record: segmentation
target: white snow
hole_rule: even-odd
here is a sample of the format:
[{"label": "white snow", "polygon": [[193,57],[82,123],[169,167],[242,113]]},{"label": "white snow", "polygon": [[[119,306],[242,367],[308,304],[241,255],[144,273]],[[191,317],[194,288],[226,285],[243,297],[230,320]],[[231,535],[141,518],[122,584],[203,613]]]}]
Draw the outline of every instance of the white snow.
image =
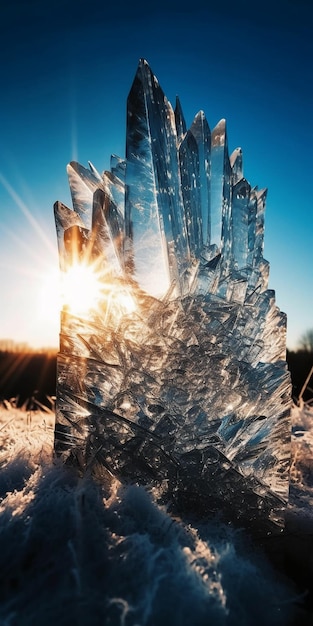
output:
[{"label": "white snow", "polygon": [[[307,405],[292,408],[293,427],[290,502],[286,516],[286,530],[282,537],[271,540],[270,548],[258,545],[242,531],[213,521],[195,523],[171,517],[166,510],[156,505],[151,494],[136,485],[122,486],[116,481],[110,487],[97,484],[88,477],[79,477],[59,464],[53,457],[54,412],[33,411],[27,412],[8,405],[0,410],[0,625],[16,626],[64,626],[68,625],[91,626],[207,626],[212,624],[230,626],[309,624],[311,619],[309,605],[313,548],[312,538],[313,530],[313,409]],[[286,555],[295,568],[282,566]]]}]

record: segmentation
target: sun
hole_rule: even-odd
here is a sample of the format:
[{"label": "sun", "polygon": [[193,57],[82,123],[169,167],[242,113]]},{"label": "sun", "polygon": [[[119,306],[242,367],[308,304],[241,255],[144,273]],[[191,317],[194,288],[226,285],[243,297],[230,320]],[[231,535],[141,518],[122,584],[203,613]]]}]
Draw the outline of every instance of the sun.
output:
[{"label": "sun", "polygon": [[104,285],[99,272],[93,264],[82,262],[71,265],[62,275],[61,280],[61,300],[63,307],[75,315],[85,316],[93,310],[97,309],[104,297]]},{"label": "sun", "polygon": [[108,322],[109,318],[113,318],[117,324],[123,315],[133,313],[136,307],[135,300],[128,287],[123,284],[119,280],[100,271],[97,264],[84,261],[73,263],[66,271],[62,273],[61,282],[61,299],[62,307],[72,314],[83,317],[88,317],[94,312],[101,316],[104,322]]}]

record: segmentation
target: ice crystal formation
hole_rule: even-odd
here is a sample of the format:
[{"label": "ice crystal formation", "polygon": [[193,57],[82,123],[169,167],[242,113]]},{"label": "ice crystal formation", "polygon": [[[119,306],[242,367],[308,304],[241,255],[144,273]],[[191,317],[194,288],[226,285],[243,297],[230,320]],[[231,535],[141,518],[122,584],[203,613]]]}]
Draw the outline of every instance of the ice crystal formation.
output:
[{"label": "ice crystal formation", "polygon": [[57,409],[55,436],[56,452],[81,469],[102,472],[122,479],[156,486],[158,495],[174,507],[205,515],[219,513],[223,518],[271,529],[281,524],[282,512],[288,499],[290,382],[286,364],[286,316],[275,305],[275,292],[268,289],[269,264],[263,257],[264,214],[266,190],[251,186],[243,175],[241,148],[228,155],[225,120],[221,120],[211,132],[203,111],[198,112],[188,131],[178,98],[174,111],[145,59],[140,62],[127,100],[126,158],[111,156],[111,170],[99,174],[90,162],[88,169],[73,161],[67,166],[73,209],[57,201],[55,211],[61,271],[64,278],[76,266],[92,268],[101,286],[96,301],[89,303],[83,282],[78,284],[79,297],[86,310],[78,310],[65,300],[61,316],[60,352],[58,358]]}]

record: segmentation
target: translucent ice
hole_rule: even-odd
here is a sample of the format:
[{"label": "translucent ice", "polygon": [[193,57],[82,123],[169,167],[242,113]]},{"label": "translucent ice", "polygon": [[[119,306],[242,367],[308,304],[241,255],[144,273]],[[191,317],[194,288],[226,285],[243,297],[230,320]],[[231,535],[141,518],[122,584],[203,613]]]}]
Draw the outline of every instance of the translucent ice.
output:
[{"label": "translucent ice", "polygon": [[290,426],[290,381],[286,363],[286,317],[275,305],[275,293],[267,288],[269,267],[263,256],[264,216],[266,191],[251,187],[243,175],[242,149],[238,148],[229,157],[225,120],[221,120],[211,132],[203,111],[199,111],[188,131],[179,100],[173,110],[146,61],[141,60],[128,97],[126,157],[111,157],[111,170],[100,175],[90,163],[89,170],[74,162],[67,167],[74,209],[57,202],[55,208],[61,270],[64,275],[75,265],[89,271],[99,286],[97,300],[88,304],[88,290],[82,279],[77,288],[85,306],[84,314],[65,299],[61,319],[60,352],[58,358],[57,409],[55,451],[80,468],[158,487],[159,496],[180,510],[185,508],[204,515],[216,513],[266,531],[280,526],[288,494]]}]

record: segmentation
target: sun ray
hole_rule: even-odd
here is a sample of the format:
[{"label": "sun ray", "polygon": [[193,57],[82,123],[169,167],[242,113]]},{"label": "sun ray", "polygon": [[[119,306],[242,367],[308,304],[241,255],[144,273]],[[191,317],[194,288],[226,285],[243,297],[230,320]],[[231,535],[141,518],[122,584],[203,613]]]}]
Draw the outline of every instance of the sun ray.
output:
[{"label": "sun ray", "polygon": [[[30,259],[38,264],[42,265],[43,260],[42,251],[38,252],[37,251],[38,248],[27,243],[27,241],[20,236],[14,231],[2,224],[1,229],[6,233],[7,237],[11,238],[19,247],[20,249],[24,250],[27,255]],[[52,246],[51,241],[48,249],[50,260],[46,263],[50,265],[55,265],[57,261],[57,253],[56,248]],[[45,255],[47,252],[46,241],[42,243],[46,244],[45,245]]]},{"label": "sun ray", "polygon": [[0,172],[0,181],[12,199],[17,205],[28,221],[34,229],[44,243],[52,250],[54,250],[52,243],[46,234],[25,203],[19,195],[2,174]]},{"label": "sun ray", "polygon": [[7,381],[14,381],[14,377],[18,375],[22,371],[26,369],[28,365],[31,358],[31,351],[25,351],[15,355],[11,363],[5,372],[0,371],[2,384],[4,386]]}]

